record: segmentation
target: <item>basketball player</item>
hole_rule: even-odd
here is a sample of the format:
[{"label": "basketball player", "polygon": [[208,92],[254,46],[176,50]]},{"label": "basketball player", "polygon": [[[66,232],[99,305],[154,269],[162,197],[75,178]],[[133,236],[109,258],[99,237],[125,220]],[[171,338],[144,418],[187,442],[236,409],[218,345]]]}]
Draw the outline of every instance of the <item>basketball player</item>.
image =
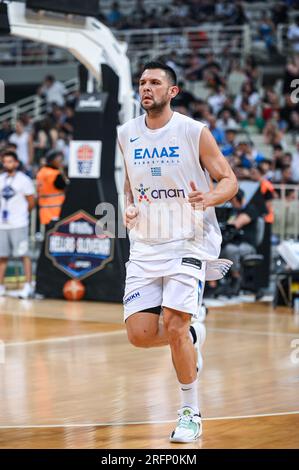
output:
[{"label": "basketball player", "polygon": [[[201,435],[202,428],[198,402],[196,348],[204,339],[197,336],[201,331],[194,322],[190,329],[191,318],[199,311],[207,269],[214,272],[213,260],[217,260],[220,252],[221,236],[213,207],[231,199],[237,193],[237,180],[207,127],[202,123],[173,111],[170,105],[171,101],[179,92],[176,75],[172,68],[158,62],[151,62],[145,66],[139,84],[140,99],[145,114],[124,124],[119,130],[118,137],[126,168],[125,193],[126,199],[125,224],[130,230],[130,258],[128,263],[124,301],[124,312],[129,341],[135,346],[147,348],[169,345],[181,393],[181,405],[176,426],[169,439],[173,442],[192,442]],[[229,263],[220,263],[220,270],[224,271],[229,267]],[[214,189],[210,183],[209,175],[218,182]],[[163,322],[158,319],[163,312]]]}]

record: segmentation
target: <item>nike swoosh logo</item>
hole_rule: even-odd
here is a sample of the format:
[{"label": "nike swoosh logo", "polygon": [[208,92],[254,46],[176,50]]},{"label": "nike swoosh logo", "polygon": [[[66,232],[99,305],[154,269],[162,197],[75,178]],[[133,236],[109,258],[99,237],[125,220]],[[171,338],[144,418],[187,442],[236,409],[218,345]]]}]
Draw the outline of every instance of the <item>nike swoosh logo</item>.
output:
[{"label": "nike swoosh logo", "polygon": [[130,141],[131,143],[134,142],[140,138],[141,137],[137,137],[137,138],[132,139],[134,138],[130,138]]}]

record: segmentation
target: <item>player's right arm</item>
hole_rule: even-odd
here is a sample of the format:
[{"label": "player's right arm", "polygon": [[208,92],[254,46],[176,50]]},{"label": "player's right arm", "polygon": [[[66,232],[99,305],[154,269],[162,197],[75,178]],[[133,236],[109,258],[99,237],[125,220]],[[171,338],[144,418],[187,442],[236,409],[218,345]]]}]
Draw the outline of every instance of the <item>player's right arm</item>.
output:
[{"label": "player's right arm", "polygon": [[[134,204],[134,198],[131,187],[126,165],[125,158],[124,159],[125,176],[124,187],[125,202],[124,221],[124,225],[129,229],[130,229],[134,227],[136,223],[138,214],[138,209]],[[123,156],[123,151],[121,146],[119,142],[118,143],[118,144],[122,154]]]}]

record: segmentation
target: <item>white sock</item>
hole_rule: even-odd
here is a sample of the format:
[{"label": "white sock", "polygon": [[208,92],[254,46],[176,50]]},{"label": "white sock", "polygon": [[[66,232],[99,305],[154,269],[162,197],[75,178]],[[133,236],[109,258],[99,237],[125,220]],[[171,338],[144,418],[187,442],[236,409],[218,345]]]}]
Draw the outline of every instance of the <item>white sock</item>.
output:
[{"label": "white sock", "polygon": [[181,407],[190,407],[197,415],[199,412],[198,397],[198,393],[197,386],[198,380],[196,379],[193,383],[189,384],[184,384],[180,383]]}]

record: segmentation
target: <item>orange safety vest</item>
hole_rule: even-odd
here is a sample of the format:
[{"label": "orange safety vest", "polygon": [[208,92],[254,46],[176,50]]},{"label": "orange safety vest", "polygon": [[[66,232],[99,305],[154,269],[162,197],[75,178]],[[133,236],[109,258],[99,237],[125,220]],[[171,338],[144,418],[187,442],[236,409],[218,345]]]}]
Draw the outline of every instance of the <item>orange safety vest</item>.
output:
[{"label": "orange safety vest", "polygon": [[46,166],[41,168],[37,174],[37,187],[38,197],[39,211],[40,221],[42,224],[46,224],[50,223],[54,219],[58,219],[61,211],[61,207],[63,203],[65,198],[65,194],[63,190],[57,189],[54,185],[55,180],[60,173],[60,171],[50,167]]},{"label": "orange safety vest", "polygon": [[[269,191],[273,194],[275,190],[271,182],[265,179],[264,178],[261,182],[261,192],[263,195],[268,191]],[[264,216],[264,219],[266,223],[273,224],[274,222],[274,212],[273,207],[271,207],[267,215]]]}]

